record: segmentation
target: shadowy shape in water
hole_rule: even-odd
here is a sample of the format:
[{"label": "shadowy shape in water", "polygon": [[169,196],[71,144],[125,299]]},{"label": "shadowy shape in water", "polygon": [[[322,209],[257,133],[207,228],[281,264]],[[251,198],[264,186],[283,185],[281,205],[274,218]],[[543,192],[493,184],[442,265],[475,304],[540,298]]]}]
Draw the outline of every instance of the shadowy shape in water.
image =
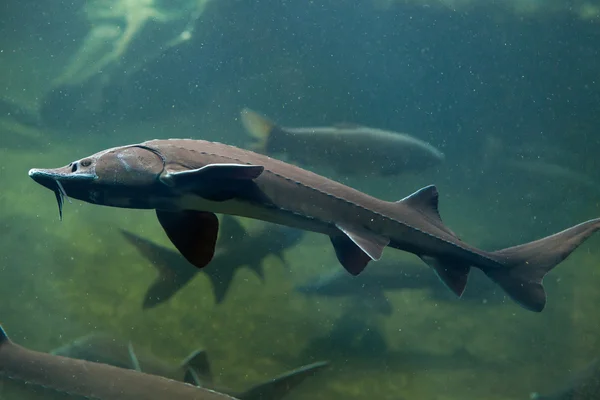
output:
[{"label": "shadowy shape in water", "polygon": [[531,395],[531,399],[538,400],[595,400],[600,399],[600,359],[596,359],[590,363],[590,364],[577,374],[571,378],[571,380],[567,387],[552,394],[548,395],[541,395],[538,393],[534,393]]},{"label": "shadowy shape in water", "polygon": [[318,337],[312,338],[298,355],[290,356],[280,355],[281,361],[288,363],[294,363],[298,360],[315,359],[315,357],[322,357],[333,361],[342,360],[349,365],[360,364],[362,369],[368,365],[374,365],[376,369],[382,365],[400,370],[431,369],[472,369],[483,368],[499,370],[505,366],[499,363],[484,362],[471,354],[465,349],[461,348],[449,354],[436,354],[418,350],[406,349],[394,350],[389,347],[381,331],[360,317],[347,312],[335,323],[332,330]]},{"label": "shadowy shape in water", "polygon": [[505,294],[479,271],[474,271],[470,277],[471,284],[460,299],[451,295],[437,276],[418,262],[399,262],[395,260],[382,260],[377,264],[366,270],[360,276],[352,276],[337,268],[333,269],[327,274],[322,275],[303,284],[295,286],[295,290],[308,296],[339,297],[344,297],[361,302],[364,307],[384,315],[392,315],[393,308],[385,294],[386,291],[399,291],[411,289],[428,289],[434,299],[441,301],[465,301],[481,303],[502,303],[506,298]]},{"label": "shadowy shape in water", "polygon": [[219,246],[211,263],[204,269],[200,270],[192,265],[179,253],[123,230],[121,232],[129,242],[133,244],[144,257],[153,263],[159,274],[157,278],[146,293],[143,304],[144,309],[152,308],[169,300],[195,276],[200,272],[208,277],[212,285],[216,303],[220,304],[225,298],[235,273],[240,267],[247,266],[261,279],[265,279],[262,264],[264,258],[270,255],[277,256],[284,264],[283,252],[297,244],[303,236],[303,231],[282,226],[269,225],[265,224],[260,230],[247,232],[235,218],[230,216],[223,216],[221,220],[221,231],[218,242]]}]

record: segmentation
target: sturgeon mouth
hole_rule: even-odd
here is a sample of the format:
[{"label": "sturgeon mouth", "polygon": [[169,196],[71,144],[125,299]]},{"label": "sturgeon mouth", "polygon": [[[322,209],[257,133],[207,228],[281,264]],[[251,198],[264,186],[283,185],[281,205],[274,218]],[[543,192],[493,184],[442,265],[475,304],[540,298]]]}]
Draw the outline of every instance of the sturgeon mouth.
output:
[{"label": "sturgeon mouth", "polygon": [[62,173],[53,172],[57,170],[30,169],[28,175],[36,182],[54,192],[58,207],[59,213],[59,218],[62,222],[63,214],[63,209],[65,198],[70,204],[71,202],[65,190],[61,181],[77,181],[88,182],[96,179],[96,175],[86,174],[76,174],[66,175]]}]

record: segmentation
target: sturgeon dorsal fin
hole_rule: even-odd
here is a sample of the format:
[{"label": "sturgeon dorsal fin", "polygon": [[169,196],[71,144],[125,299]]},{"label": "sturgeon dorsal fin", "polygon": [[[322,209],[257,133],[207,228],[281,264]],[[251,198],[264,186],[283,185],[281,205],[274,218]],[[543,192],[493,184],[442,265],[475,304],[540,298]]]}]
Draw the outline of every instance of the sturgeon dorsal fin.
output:
[{"label": "sturgeon dorsal fin", "polygon": [[418,190],[412,194],[396,202],[397,203],[401,203],[413,209],[418,211],[439,229],[455,237],[460,240],[453,231],[448,228],[443,222],[440,215],[438,207],[439,201],[439,193],[435,185],[429,185]]},{"label": "sturgeon dorsal fin", "polygon": [[422,213],[431,217],[434,217],[441,221],[441,219],[438,208],[439,198],[439,194],[435,185],[429,185],[418,190],[412,194],[398,201],[397,203],[402,203],[414,209],[418,210]]}]

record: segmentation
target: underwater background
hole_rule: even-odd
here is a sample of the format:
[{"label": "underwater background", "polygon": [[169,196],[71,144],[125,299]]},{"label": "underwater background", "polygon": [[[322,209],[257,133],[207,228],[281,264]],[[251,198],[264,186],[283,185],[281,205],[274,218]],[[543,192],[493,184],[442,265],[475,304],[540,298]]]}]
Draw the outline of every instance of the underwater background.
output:
[{"label": "underwater background", "polygon": [[[0,112],[0,321],[15,343],[46,352],[91,332],[109,332],[129,339],[166,360],[176,362],[196,348],[206,348],[218,382],[240,389],[304,364],[327,359],[331,366],[290,393],[288,399],[527,399],[531,392],[553,392],[600,353],[600,268],[600,239],[594,236],[545,278],[549,301],[543,313],[530,313],[508,299],[499,303],[439,300],[422,288],[385,293],[394,308],[390,316],[378,315],[352,299],[305,296],[295,286],[340,267],[327,237],[310,233],[285,253],[285,263],[273,256],[264,259],[265,282],[247,269],[237,271],[226,299],[217,306],[208,279],[200,274],[168,302],[143,311],[143,296],[157,272],[119,233],[122,228],[171,247],[153,212],[97,207],[74,200],[65,206],[63,222],[59,222],[54,197],[26,176],[31,167],[55,167],[107,148],[151,139],[195,138],[247,147],[249,138],[238,117],[243,106],[256,109],[287,126],[317,126],[351,122],[409,134],[429,142],[445,153],[444,164],[424,172],[387,177],[342,176],[315,166],[311,169],[379,198],[395,202],[427,184],[435,184],[440,192],[440,212],[446,224],[466,242],[489,249],[502,248],[554,233],[577,223],[600,216],[598,175],[600,146],[600,4],[588,2],[483,1],[339,1],[211,0],[202,6],[190,38],[167,46],[190,23],[188,15],[201,2],[112,0],[81,2],[22,2],[6,0],[0,5],[0,96],[6,102]],[[146,10],[151,21],[138,31],[135,43],[109,63],[77,55],[92,31],[104,23],[108,9],[119,33],[96,40],[102,54],[115,50],[110,41],[131,27]],[[58,77],[76,78],[79,85],[89,74],[106,75],[96,83],[71,91],[51,87]],[[403,259],[407,255],[387,249],[383,257]],[[240,220],[249,230],[264,223]],[[153,29],[156,20],[170,22]],[[423,263],[423,274],[432,273]]]}]

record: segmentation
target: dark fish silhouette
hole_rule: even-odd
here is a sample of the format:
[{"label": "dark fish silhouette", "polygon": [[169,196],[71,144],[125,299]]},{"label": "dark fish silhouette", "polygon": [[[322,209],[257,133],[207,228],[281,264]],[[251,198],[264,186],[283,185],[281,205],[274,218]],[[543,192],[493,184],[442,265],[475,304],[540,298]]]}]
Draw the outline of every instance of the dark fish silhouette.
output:
[{"label": "dark fish silhouette", "polygon": [[428,186],[397,202],[383,201],[314,173],[266,156],[224,144],[199,140],[171,139],[152,141],[108,149],[56,169],[33,169],[28,172],[32,179],[55,193],[61,216],[64,197],[69,196],[95,204],[132,209],[155,209],[160,223],[173,244],[189,262],[200,268],[206,266],[214,256],[219,224],[216,213],[247,217],[328,235],[340,262],[351,274],[358,275],[371,260],[379,260],[386,246],[410,252],[418,256],[429,265],[455,294],[461,295],[465,288],[471,267],[479,268],[517,302],[530,311],[541,312],[546,305],[546,294],[542,284],[543,277],[600,227],[600,219],[590,220],[548,237],[532,242],[492,252],[480,250],[460,240],[442,221],[438,211],[438,192],[434,186]]},{"label": "dark fish silhouette", "polygon": [[166,363],[150,353],[141,351],[130,343],[114,339],[108,334],[92,334],[78,339],[73,342],[53,351],[52,354],[116,366],[120,368],[132,369],[151,374],[165,377],[228,394],[242,400],[277,400],[281,399],[307,378],[314,375],[329,364],[325,362],[317,362],[285,373],[242,392],[236,392],[230,389],[218,387],[214,384],[210,365],[205,351],[195,351],[179,365],[175,366]]},{"label": "dark fish silhouette", "polygon": [[538,400],[595,400],[600,399],[600,360],[597,359],[592,362],[582,371],[572,378],[567,387],[552,394],[548,395],[541,395],[537,393],[532,394],[531,399]]},{"label": "dark fish silhouette", "polygon": [[[422,265],[416,262],[383,259],[375,265],[370,267],[358,276],[353,276],[339,269],[332,270],[305,283],[295,286],[295,290],[306,295],[314,295],[328,297],[347,297],[355,300],[370,309],[389,316],[392,312],[392,307],[384,292],[389,291],[398,291],[410,289],[428,289],[432,297],[438,300],[445,301],[452,300],[442,282],[434,275],[423,269]],[[488,279],[485,279],[479,271],[473,271],[470,278],[473,284],[466,289],[462,297],[462,299],[480,303],[501,302],[505,297],[502,291]]]},{"label": "dark fish silhouette", "polygon": [[445,155],[430,144],[405,134],[351,124],[341,124],[330,127],[314,127],[298,128],[280,127],[268,119],[247,108],[241,111],[241,119],[245,128],[257,141],[252,147],[258,152],[270,155],[284,154],[292,160],[305,165],[324,165],[333,168],[336,172],[344,174],[364,174],[373,173],[383,176],[411,172],[418,172],[442,164]]},{"label": "dark fish silhouette", "polygon": [[225,298],[236,271],[245,265],[249,266],[262,280],[264,276],[262,268],[262,260],[270,254],[277,256],[285,263],[283,252],[294,245],[301,239],[303,231],[275,225],[265,227],[253,232],[246,232],[234,217],[225,216],[221,219],[219,239],[214,257],[207,267],[200,270],[188,262],[180,253],[154,243],[127,231],[121,231],[125,238],[137,248],[139,252],[155,266],[158,272],[158,276],[146,293],[143,305],[144,309],[152,308],[167,301],[191,280],[197,273],[202,272],[208,277],[212,285],[217,305]]},{"label": "dark fish silhouette", "polygon": [[167,399],[180,400],[203,400],[234,399],[227,395],[181,382],[128,369],[119,368],[109,365],[74,359],[33,351],[22,347],[10,341],[4,331],[0,327],[0,396],[3,400],[14,399],[86,399],[109,400],[163,400]]}]

